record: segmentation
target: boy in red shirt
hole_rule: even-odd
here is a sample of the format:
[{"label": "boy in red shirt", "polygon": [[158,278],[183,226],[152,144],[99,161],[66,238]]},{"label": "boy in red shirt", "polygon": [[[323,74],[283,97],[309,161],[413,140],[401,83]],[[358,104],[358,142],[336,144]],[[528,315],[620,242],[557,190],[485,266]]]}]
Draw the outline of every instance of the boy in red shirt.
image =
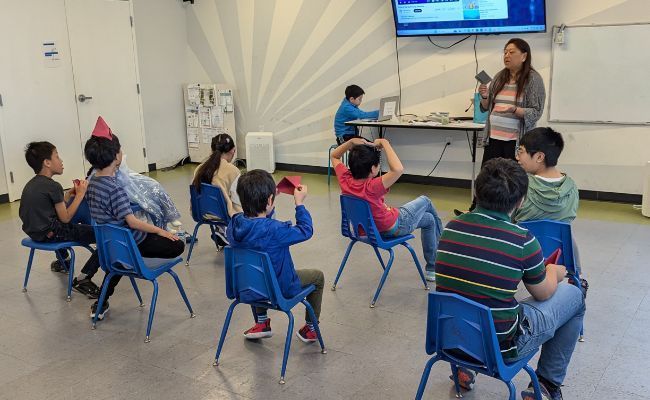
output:
[{"label": "boy in red shirt", "polygon": [[[398,208],[391,207],[385,204],[384,198],[390,188],[399,178],[403,173],[403,167],[400,160],[387,139],[377,139],[373,142],[369,142],[362,138],[354,138],[339,146],[332,152],[331,159],[343,194],[348,194],[366,200],[369,204],[376,225],[382,236],[391,237],[400,236],[412,233],[416,229],[420,228],[423,251],[426,262],[426,280],[435,281],[435,255],[442,228],[442,224],[429,198],[425,196],[421,196],[410,202]],[[380,176],[380,157],[382,148],[386,155],[390,171]],[[349,170],[341,161],[341,156],[349,151]]]}]

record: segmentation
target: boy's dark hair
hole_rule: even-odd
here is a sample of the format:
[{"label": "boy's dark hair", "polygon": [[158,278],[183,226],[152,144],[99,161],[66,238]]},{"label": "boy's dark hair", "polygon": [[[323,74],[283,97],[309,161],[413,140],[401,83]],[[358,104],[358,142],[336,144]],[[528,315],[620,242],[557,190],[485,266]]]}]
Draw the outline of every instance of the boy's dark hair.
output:
[{"label": "boy's dark hair", "polygon": [[492,211],[508,213],[514,210],[518,203],[526,194],[528,187],[528,177],[525,171],[516,161],[502,158],[497,158],[489,160],[485,163],[476,179],[475,184],[477,203],[480,207]]},{"label": "boy's dark hair", "polygon": [[49,142],[45,141],[41,141],[39,142],[32,142],[28,144],[25,150],[25,158],[29,166],[33,169],[36,174],[39,174],[42,170],[44,161],[51,159],[53,153],[56,148],[54,145]]},{"label": "boy's dark hair", "polygon": [[349,150],[349,169],[354,179],[367,179],[373,167],[379,165],[380,161],[380,151],[373,147],[365,145],[356,145]]},{"label": "boy's dark hair", "polygon": [[84,149],[84,153],[86,158],[93,168],[98,169],[103,169],[109,166],[116,158],[121,148],[119,140],[117,136],[113,133],[112,140],[102,137],[91,136],[86,143]]},{"label": "boy's dark hair", "polygon": [[276,185],[271,174],[263,170],[255,169],[241,175],[238,182],[236,191],[239,196],[244,214],[249,217],[256,217],[261,213],[266,212],[267,204],[269,196],[273,195],[275,198],[276,189]]},{"label": "boy's dark hair", "polygon": [[528,154],[533,155],[538,152],[544,153],[545,157],[545,165],[548,167],[552,167],[556,166],[560,155],[564,147],[564,141],[561,133],[547,127],[540,127],[531,130],[525,133],[520,141],[520,145],[523,146]]},{"label": "boy's dark hair", "polygon": [[355,98],[356,98],[365,94],[364,90],[360,87],[357,85],[350,85],[346,87],[345,92],[346,99]]}]

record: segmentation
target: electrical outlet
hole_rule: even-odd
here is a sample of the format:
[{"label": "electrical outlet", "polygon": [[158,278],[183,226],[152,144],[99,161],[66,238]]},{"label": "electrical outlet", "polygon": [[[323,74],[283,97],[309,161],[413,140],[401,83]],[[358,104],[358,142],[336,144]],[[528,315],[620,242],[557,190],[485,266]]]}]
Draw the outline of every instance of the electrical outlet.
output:
[{"label": "electrical outlet", "polygon": [[451,145],[453,141],[452,137],[447,137],[446,140],[446,145]]}]

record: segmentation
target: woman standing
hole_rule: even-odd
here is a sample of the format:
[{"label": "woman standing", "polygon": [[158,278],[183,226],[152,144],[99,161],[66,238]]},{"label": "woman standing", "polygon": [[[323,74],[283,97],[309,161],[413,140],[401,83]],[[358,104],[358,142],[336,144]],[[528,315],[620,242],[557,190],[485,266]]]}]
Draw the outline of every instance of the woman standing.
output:
[{"label": "woman standing", "polygon": [[508,41],[504,49],[504,64],[505,68],[498,73],[488,88],[485,84],[479,85],[479,92],[482,98],[480,106],[483,112],[489,111],[485,129],[486,135],[482,165],[489,159],[501,157],[515,160],[516,147],[521,136],[529,130],[535,127],[542,114],[545,103],[545,90],[543,81],[540,75],[532,66],[532,56],[529,44],[523,40],[516,37]]},{"label": "woman standing", "polygon": [[[485,142],[482,165],[489,160],[500,157],[515,160],[516,149],[520,138],[528,131],[535,127],[542,114],[545,103],[545,89],[543,80],[539,73],[532,67],[532,54],[529,44],[522,39],[514,38],[508,41],[504,49],[504,68],[495,77],[489,87],[485,84],[479,85],[479,92],[482,98],[480,104],[481,111],[489,113],[485,128]],[[475,198],[470,207],[470,211],[475,208]],[[463,213],[455,208],[454,212],[457,216]]]}]

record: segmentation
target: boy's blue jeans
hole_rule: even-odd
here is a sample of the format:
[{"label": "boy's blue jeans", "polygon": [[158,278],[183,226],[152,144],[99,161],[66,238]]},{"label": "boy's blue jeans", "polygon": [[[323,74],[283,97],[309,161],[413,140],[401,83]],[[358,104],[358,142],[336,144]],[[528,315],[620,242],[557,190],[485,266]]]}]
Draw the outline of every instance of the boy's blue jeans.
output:
[{"label": "boy's blue jeans", "polygon": [[386,236],[391,236],[395,237],[410,234],[416,229],[421,229],[421,238],[424,257],[426,261],[426,271],[435,271],[435,261],[438,244],[442,230],[442,224],[430,199],[426,196],[420,196],[414,200],[405,204],[399,208],[398,226],[397,230]]},{"label": "boy's blue jeans", "polygon": [[585,310],[585,304],[582,291],[573,285],[564,282],[559,284],[556,291],[550,299],[541,302],[530,298],[520,302],[523,309],[524,317],[521,326],[523,332],[517,339],[518,357],[521,358],[542,346],[541,354],[538,363],[536,374],[559,386],[563,383],[571,357],[577,342],[582,327]]}]

